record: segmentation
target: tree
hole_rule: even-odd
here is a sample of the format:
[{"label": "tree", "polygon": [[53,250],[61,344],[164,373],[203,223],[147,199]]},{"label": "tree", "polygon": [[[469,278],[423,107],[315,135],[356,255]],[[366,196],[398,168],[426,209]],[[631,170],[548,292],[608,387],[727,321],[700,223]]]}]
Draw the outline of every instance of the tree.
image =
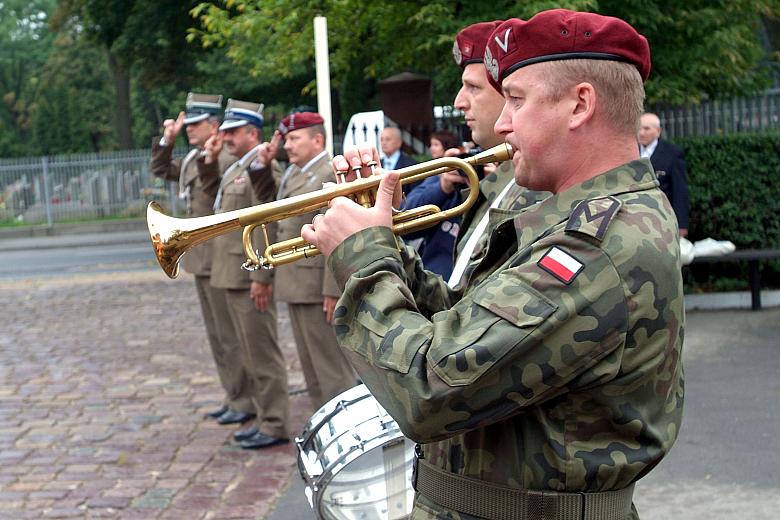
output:
[{"label": "tree", "polygon": [[115,89],[116,129],[120,148],[134,148],[132,113],[132,84],[135,80],[146,91],[172,85],[182,88],[191,84],[197,73],[196,60],[205,52],[196,46],[189,45],[186,40],[187,29],[195,23],[189,12],[197,4],[191,1],[173,2],[159,2],[155,0],[139,0],[132,2],[121,0],[61,0],[55,21],[55,27],[61,31],[69,26],[74,30],[82,29],[85,36],[105,47]]},{"label": "tree", "polygon": [[[525,18],[554,5],[547,1],[522,2],[498,0],[488,3],[441,0],[431,0],[423,4],[407,0],[391,2],[364,2],[360,0],[271,0],[260,2],[245,0],[229,0],[218,3],[202,3],[193,10],[203,29],[190,29],[190,37],[208,47],[221,46],[234,62],[245,67],[262,83],[270,82],[269,78],[310,78],[303,92],[313,88],[313,39],[312,18],[319,13],[328,17],[332,77],[344,110],[350,112],[368,108],[375,93],[376,80],[406,70],[432,75],[435,79],[434,98],[439,103],[450,103],[459,83],[459,71],[449,59],[453,38],[459,29],[471,23],[513,16]],[[766,55],[760,37],[762,16],[773,18],[780,13],[778,0],[688,0],[684,1],[636,0],[570,0],[554,3],[558,6],[616,16],[631,22],[651,43],[654,66],[647,86],[648,102],[681,103],[746,94],[765,86],[769,70],[765,65]]]},{"label": "tree", "polygon": [[40,84],[37,72],[46,60],[50,51],[52,38],[48,28],[48,18],[54,7],[54,0],[5,0],[0,3],[0,81],[0,156],[22,155],[27,152],[30,140],[31,113],[37,88]]}]

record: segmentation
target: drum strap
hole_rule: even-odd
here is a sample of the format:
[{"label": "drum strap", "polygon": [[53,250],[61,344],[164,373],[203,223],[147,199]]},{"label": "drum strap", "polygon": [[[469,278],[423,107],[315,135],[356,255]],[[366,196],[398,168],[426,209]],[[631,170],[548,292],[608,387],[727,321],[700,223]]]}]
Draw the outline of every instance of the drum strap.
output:
[{"label": "drum strap", "polygon": [[624,520],[630,517],[634,484],[621,490],[592,493],[572,493],[526,490],[508,487],[454,474],[437,467],[416,456],[413,483],[415,490],[428,499],[445,508],[488,520]]}]

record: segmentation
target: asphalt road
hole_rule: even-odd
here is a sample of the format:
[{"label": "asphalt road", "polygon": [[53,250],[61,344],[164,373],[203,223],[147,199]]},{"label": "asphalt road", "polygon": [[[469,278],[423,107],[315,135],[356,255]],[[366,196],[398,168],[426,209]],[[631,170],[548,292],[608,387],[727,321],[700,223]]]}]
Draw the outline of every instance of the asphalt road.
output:
[{"label": "asphalt road", "polygon": [[148,236],[145,231],[126,232],[21,238],[0,240],[0,279],[15,279],[37,277],[61,276],[71,274],[129,271],[158,268]]}]

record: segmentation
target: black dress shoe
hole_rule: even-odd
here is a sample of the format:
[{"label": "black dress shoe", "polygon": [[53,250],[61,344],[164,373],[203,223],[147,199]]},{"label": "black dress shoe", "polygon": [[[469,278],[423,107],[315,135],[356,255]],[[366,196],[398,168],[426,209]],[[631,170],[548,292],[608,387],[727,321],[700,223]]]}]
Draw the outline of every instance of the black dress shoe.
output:
[{"label": "black dress shoe", "polygon": [[255,414],[247,413],[229,409],[217,418],[217,422],[222,425],[234,424],[238,423],[242,423],[246,422],[255,418]]},{"label": "black dress shoe", "polygon": [[248,439],[258,433],[258,430],[256,426],[250,426],[250,427],[236,431],[233,435],[234,440],[238,442]]},{"label": "black dress shoe", "polygon": [[227,411],[228,411],[228,407],[225,405],[223,405],[219,408],[218,408],[206,413],[206,417],[212,418],[216,419],[222,415]]},{"label": "black dress shoe", "polygon": [[288,443],[290,439],[272,437],[259,431],[252,436],[240,442],[240,446],[245,449],[260,449],[269,447],[280,444]]}]

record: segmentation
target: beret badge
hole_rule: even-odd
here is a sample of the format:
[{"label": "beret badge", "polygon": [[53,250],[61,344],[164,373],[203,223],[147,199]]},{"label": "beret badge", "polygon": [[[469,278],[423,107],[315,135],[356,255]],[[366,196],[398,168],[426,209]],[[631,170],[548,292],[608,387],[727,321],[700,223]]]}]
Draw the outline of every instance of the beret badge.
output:
[{"label": "beret badge", "polygon": [[484,57],[484,63],[487,70],[490,74],[496,84],[499,80],[499,69],[498,62],[494,57],[493,59],[492,53],[489,47],[486,47]]},{"label": "beret badge", "polygon": [[458,44],[457,40],[453,43],[453,47],[452,51],[454,59],[457,65],[461,65],[463,58],[460,48]]}]

